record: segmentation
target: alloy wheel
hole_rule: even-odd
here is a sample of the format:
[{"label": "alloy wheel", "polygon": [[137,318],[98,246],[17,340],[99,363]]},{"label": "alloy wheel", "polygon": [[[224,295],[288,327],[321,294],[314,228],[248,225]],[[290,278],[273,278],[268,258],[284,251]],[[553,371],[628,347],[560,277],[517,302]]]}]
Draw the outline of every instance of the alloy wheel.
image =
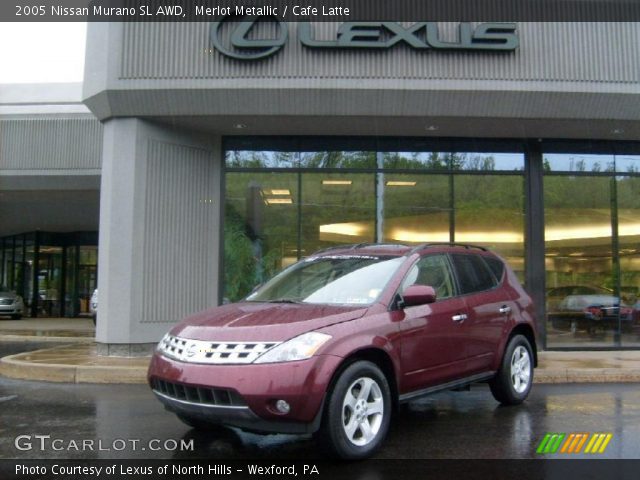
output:
[{"label": "alloy wheel", "polygon": [[531,377],[531,359],[528,350],[523,346],[521,345],[515,348],[511,360],[511,368],[510,375],[513,388],[518,394],[522,393],[528,388]]},{"label": "alloy wheel", "polygon": [[377,382],[369,377],[361,377],[354,381],[347,390],[343,400],[342,415],[342,425],[346,436],[350,442],[357,446],[365,446],[372,442],[376,437],[381,427],[384,414],[384,401],[381,389]]}]

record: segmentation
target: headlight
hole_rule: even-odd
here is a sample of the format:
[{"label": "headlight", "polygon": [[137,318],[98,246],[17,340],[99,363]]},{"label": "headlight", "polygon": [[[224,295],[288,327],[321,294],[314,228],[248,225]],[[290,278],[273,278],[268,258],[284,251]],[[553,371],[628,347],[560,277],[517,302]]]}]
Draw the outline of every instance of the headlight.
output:
[{"label": "headlight", "polygon": [[314,355],[319,348],[332,337],[326,334],[315,332],[310,332],[305,334],[301,335],[281,344],[266,352],[255,360],[254,363],[273,363],[286,362],[307,359]]},{"label": "headlight", "polygon": [[163,351],[166,345],[169,341],[170,336],[169,336],[168,332],[167,334],[165,334],[159,342],[156,347],[156,350],[161,351]]}]

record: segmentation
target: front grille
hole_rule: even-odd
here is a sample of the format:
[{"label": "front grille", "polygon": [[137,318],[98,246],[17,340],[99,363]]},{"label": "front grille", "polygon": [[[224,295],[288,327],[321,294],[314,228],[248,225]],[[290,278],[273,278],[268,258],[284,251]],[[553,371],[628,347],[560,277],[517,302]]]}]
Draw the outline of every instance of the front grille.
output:
[{"label": "front grille", "polygon": [[245,364],[252,363],[261,355],[279,344],[281,342],[216,342],[187,339],[169,335],[165,335],[158,345],[158,350],[167,356],[184,362],[212,364]]},{"label": "front grille", "polygon": [[151,381],[153,389],[171,398],[207,405],[237,407],[246,406],[246,404],[241,396],[233,390],[218,388],[200,387],[177,383],[170,382],[155,378]]},{"label": "front grille", "polygon": [[13,299],[0,299],[0,305],[6,306],[11,305],[15,302],[14,301]]}]

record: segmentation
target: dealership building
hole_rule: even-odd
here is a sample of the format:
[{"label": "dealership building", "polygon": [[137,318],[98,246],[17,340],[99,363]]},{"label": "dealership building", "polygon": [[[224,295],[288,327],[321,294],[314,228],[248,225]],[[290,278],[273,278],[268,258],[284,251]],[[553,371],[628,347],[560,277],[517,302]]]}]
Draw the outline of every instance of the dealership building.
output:
[{"label": "dealership building", "polygon": [[[174,323],[193,312],[240,298],[279,269],[319,249],[346,243],[465,243],[488,247],[507,259],[537,304],[541,343],[548,349],[638,349],[640,340],[640,22],[425,23],[311,24],[245,20],[216,23],[89,23],[84,83],[76,84],[3,86],[0,92],[0,282],[24,295],[28,316],[76,316],[88,313],[88,298],[99,282],[99,312],[96,335],[101,355],[145,355]],[[612,304],[598,328],[566,319],[586,315],[584,299]]]}]

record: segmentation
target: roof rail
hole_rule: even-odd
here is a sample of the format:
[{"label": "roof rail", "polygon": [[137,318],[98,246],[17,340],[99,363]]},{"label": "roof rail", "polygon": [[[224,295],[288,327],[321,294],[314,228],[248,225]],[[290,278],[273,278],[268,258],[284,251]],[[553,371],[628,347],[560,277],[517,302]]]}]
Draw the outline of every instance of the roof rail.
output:
[{"label": "roof rail", "polygon": [[336,250],[355,250],[360,248],[373,247],[396,247],[400,248],[403,247],[407,248],[407,245],[399,243],[378,243],[364,242],[366,243],[350,244],[346,244],[335,246],[328,247],[315,252],[312,254],[314,255]]},{"label": "roof rail", "polygon": [[417,252],[426,248],[438,246],[454,246],[463,247],[467,249],[471,249],[473,248],[478,249],[484,251],[488,251],[488,249],[482,246],[470,244],[457,243],[453,242],[434,242],[432,243],[424,243],[416,246],[406,255],[411,255]]}]

